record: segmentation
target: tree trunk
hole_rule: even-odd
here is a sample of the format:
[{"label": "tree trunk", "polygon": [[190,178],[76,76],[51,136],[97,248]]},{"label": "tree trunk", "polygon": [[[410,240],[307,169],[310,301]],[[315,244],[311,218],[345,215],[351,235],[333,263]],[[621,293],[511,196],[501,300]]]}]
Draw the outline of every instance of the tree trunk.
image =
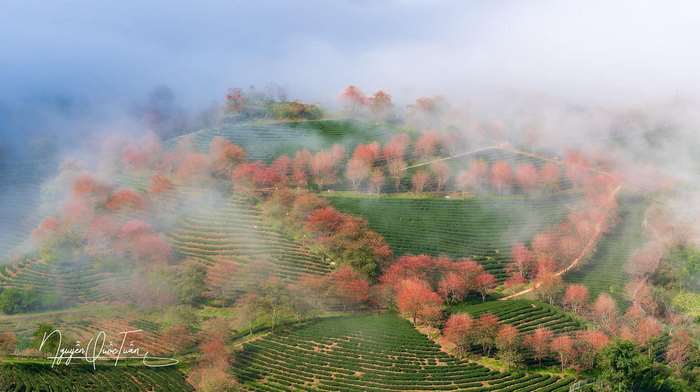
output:
[{"label": "tree trunk", "polygon": [[564,363],[564,359],[563,354],[560,354],[561,371],[563,372],[565,367]]},{"label": "tree trunk", "polygon": [[276,324],[276,309],[273,309],[272,312],[272,319],[271,317],[272,324],[271,329],[274,333],[274,331]]}]

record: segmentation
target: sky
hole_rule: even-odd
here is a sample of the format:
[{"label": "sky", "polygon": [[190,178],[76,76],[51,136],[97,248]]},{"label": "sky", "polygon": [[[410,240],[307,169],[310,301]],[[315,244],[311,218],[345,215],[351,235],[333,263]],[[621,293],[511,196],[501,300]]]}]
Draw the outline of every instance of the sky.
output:
[{"label": "sky", "polygon": [[100,2],[85,0],[0,0],[0,131],[5,141],[28,134],[72,134],[70,128],[90,128],[121,118],[136,105],[142,104],[157,85],[171,87],[178,104],[192,113],[222,99],[228,87],[275,84],[283,86],[290,96],[322,103],[332,102],[344,85],[356,84],[366,91],[388,90],[399,103],[407,103],[419,96],[441,94],[454,100],[481,99],[499,104],[514,94],[539,94],[579,103],[603,104],[652,100],[662,97],[695,95],[700,87],[700,53],[695,44],[700,33],[700,5],[691,1],[439,1],[397,0],[213,1],[167,1],[159,0]]}]

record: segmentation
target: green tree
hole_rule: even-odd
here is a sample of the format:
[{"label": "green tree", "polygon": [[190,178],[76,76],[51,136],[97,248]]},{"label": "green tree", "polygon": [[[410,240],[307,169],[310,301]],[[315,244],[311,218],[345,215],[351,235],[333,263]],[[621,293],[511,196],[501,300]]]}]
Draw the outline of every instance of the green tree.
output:
[{"label": "green tree", "polygon": [[665,365],[651,362],[648,357],[642,354],[634,343],[627,341],[617,341],[609,346],[603,353],[601,362],[599,366],[601,373],[599,380],[598,390],[612,391],[617,392],[640,391],[691,391],[692,389],[679,379],[673,377],[669,368]]},{"label": "green tree", "polygon": [[198,263],[194,262],[187,262],[178,275],[177,286],[177,291],[178,301],[182,304],[186,304],[195,306],[201,304],[204,299],[204,293],[206,289],[206,275],[207,273],[205,267]]},{"label": "green tree", "polygon": [[0,310],[6,314],[12,314],[34,310],[41,308],[44,303],[48,302],[41,297],[38,292],[32,289],[28,290],[24,290],[16,288],[7,288],[0,293]]},{"label": "green tree", "polygon": [[257,287],[239,299],[236,305],[236,311],[239,326],[247,325],[250,333],[252,333],[253,325],[268,322],[273,331],[281,319],[294,317],[299,318],[292,295],[287,284],[276,277],[270,277],[259,283]]},{"label": "green tree", "polygon": [[[44,336],[48,336],[56,329],[53,325],[44,323],[40,323],[35,331],[32,335],[32,348],[38,349],[41,347]],[[54,334],[49,338],[47,339],[42,348],[42,352],[53,355],[59,347],[59,334]]]}]

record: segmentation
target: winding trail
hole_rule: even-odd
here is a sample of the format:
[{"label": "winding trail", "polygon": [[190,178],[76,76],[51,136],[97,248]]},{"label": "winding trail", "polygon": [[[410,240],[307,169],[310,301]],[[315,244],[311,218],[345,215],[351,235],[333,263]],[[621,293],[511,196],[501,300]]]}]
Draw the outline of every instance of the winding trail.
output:
[{"label": "winding trail", "polygon": [[[516,154],[538,159],[544,161],[561,165],[564,163],[559,159],[555,159],[539,154],[520,150],[514,147],[509,143],[501,143],[476,149],[446,157],[423,162],[405,167],[403,170],[429,165],[435,162],[444,161],[461,157],[489,150],[498,150],[507,151]],[[595,168],[589,167],[588,170],[594,172],[610,177],[613,175],[606,171]]]},{"label": "winding trail", "polygon": [[409,166],[403,168],[403,171],[413,168],[425,166],[429,165],[436,162],[449,160],[481,152],[491,150],[506,149],[507,144],[503,143],[501,144],[484,147],[450,156],[446,157],[423,162]]},{"label": "winding trail", "polygon": [[[580,253],[569,265],[554,274],[556,276],[561,276],[575,268],[581,261],[592,249],[599,240],[603,232],[602,227],[608,217],[607,214],[602,219],[596,223],[594,234]],[[535,283],[534,285],[528,288],[507,296],[499,299],[500,300],[507,300],[515,298],[534,291],[542,284],[540,283]],[[611,202],[616,196],[623,187],[620,185],[611,192],[609,199]]]}]

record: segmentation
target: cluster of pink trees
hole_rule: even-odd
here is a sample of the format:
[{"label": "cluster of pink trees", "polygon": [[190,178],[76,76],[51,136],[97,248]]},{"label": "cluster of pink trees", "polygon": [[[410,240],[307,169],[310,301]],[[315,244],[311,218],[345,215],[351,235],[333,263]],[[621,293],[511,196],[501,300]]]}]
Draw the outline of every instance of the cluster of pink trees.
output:
[{"label": "cluster of pink trees", "polygon": [[[377,142],[358,145],[346,165],[345,177],[355,189],[360,189],[365,183],[370,191],[379,192],[389,177],[392,181],[394,190],[399,191],[402,178],[407,175],[407,159],[431,160],[440,155],[449,143],[450,134],[440,133],[433,130],[429,130],[422,133],[416,140],[413,146],[413,150],[409,151],[411,140],[407,134],[400,133],[393,135],[383,147]],[[424,192],[429,186],[436,191],[444,190],[450,178],[450,168],[444,161],[437,160],[429,165],[416,170],[411,177],[412,189],[416,192]]]},{"label": "cluster of pink trees", "polygon": [[200,334],[200,341],[199,348],[202,355],[198,359],[188,376],[187,381],[198,390],[207,391],[221,391],[233,389],[237,384],[237,380],[230,374],[230,368],[233,361],[229,350],[226,345],[230,328],[225,320],[220,318],[215,318],[207,321],[204,325]]},{"label": "cluster of pink trees", "polygon": [[[614,299],[606,293],[601,293],[594,302],[590,304],[588,288],[579,284],[571,284],[566,289],[562,298],[562,305],[574,312],[595,322],[599,327],[601,332],[613,337],[617,337],[634,342],[640,346],[652,350],[652,341],[663,333],[662,325],[656,317],[656,306],[635,299],[624,315],[620,315],[617,305]],[[646,291],[647,287],[641,287],[636,290]]]},{"label": "cluster of pink trees", "polygon": [[329,274],[323,276],[313,275],[306,275],[301,277],[295,285],[296,290],[310,298],[316,298],[318,308],[332,308],[340,306],[344,309],[356,309],[370,305],[370,285],[365,275],[357,272],[349,266],[341,266]]},{"label": "cluster of pink trees", "polygon": [[457,189],[464,192],[469,191],[473,192],[480,191],[489,187],[499,193],[511,192],[517,187],[521,192],[529,194],[538,192],[558,190],[562,176],[560,165],[549,162],[538,168],[533,163],[522,163],[514,166],[503,160],[494,161],[491,165],[483,159],[477,159],[471,161],[466,169],[456,174],[456,185]]},{"label": "cluster of pink trees", "polygon": [[381,148],[378,142],[374,142],[369,144],[361,144],[356,147],[351,157],[346,166],[345,176],[352,184],[357,191],[366,181],[370,190],[378,193],[381,189],[385,182],[385,177],[382,169],[378,164],[381,157]]},{"label": "cluster of pink trees", "polygon": [[45,218],[33,232],[33,238],[37,246],[44,249],[50,248],[60,242],[70,241],[75,244],[85,244],[81,249],[93,256],[110,256],[120,255],[129,260],[152,264],[161,264],[167,262],[171,255],[171,250],[164,237],[143,220],[131,220],[121,225],[117,214],[126,211],[138,211],[147,215],[151,202],[148,195],[129,188],[117,188],[86,173],[76,175],[72,182],[70,197],[56,215]]},{"label": "cluster of pink trees", "polygon": [[[164,152],[159,139],[154,133],[150,132],[137,140],[131,141],[126,141],[121,145],[116,147],[120,153],[120,159],[122,164],[126,169],[138,171],[148,170],[158,165],[160,158]],[[113,149],[115,146],[107,146],[108,149]]]},{"label": "cluster of pink trees", "polygon": [[630,256],[625,265],[625,271],[634,281],[644,281],[653,276],[662,263],[664,257],[669,249],[681,245],[689,243],[694,235],[694,229],[692,223],[684,222],[679,222],[678,218],[673,218],[667,209],[660,206],[651,206],[645,212],[644,227],[649,240],[645,243]]},{"label": "cluster of pink trees", "polygon": [[539,233],[534,236],[529,247],[525,244],[521,243],[514,244],[511,249],[511,263],[507,266],[508,278],[505,285],[510,286],[534,280],[540,285],[548,286],[557,280],[556,271],[566,268],[577,267],[584,263],[587,256],[595,250],[595,246],[605,232],[609,232],[618,207],[610,186],[597,191],[604,194],[604,198],[596,196],[595,199],[600,199],[599,203],[593,203],[591,199],[586,200],[580,208],[569,213],[564,221],[554,228]]},{"label": "cluster of pink trees", "polygon": [[[527,193],[558,189],[562,176],[562,165],[550,162],[538,167],[531,163],[523,163],[514,166],[505,161],[496,161],[489,165],[486,161],[478,159],[471,161],[467,169],[454,174],[445,160],[435,159],[449,153],[456,143],[456,134],[426,130],[417,137],[410,150],[411,138],[405,134],[395,134],[383,146],[376,142],[357,145],[348,160],[343,146],[335,145],[326,150],[314,152],[304,149],[297,151],[292,158],[284,154],[270,164],[245,161],[246,153],[242,148],[221,137],[214,137],[207,153],[196,152],[188,138],[181,139],[174,151],[163,152],[151,145],[146,151],[139,146],[128,145],[123,149],[128,152],[123,161],[125,167],[149,168],[155,171],[151,188],[155,193],[170,189],[173,182],[200,182],[213,177],[231,179],[236,190],[263,191],[289,185],[304,187],[313,184],[322,189],[347,181],[353,188],[379,192],[390,179],[394,189],[399,190],[403,178],[409,175],[407,159],[430,162],[410,172],[411,185],[414,192],[441,191],[453,188],[462,191],[477,191],[489,188],[501,193],[517,190]],[[572,154],[582,158],[566,160],[565,171],[574,184],[592,190],[592,198],[600,195],[599,189],[605,188],[611,177],[603,174],[593,175],[588,166],[580,163],[583,158],[581,154]],[[366,99],[353,88],[344,94],[349,102],[365,105]]]},{"label": "cluster of pink trees", "polygon": [[210,143],[209,152],[211,163],[210,163],[212,172],[217,176],[223,178],[229,178],[235,167],[245,161],[246,155],[247,155],[244,149],[222,137],[218,136],[213,138]]},{"label": "cluster of pink trees", "polygon": [[441,314],[441,307],[444,302],[459,302],[471,294],[478,294],[484,299],[489,290],[495,287],[497,281],[493,275],[485,271],[481,265],[470,259],[454,261],[446,258],[423,255],[414,256],[408,255],[400,257],[386,269],[379,279],[381,290],[385,296],[385,300],[392,301],[401,313],[409,315],[414,323],[419,322],[429,323],[436,320]]},{"label": "cluster of pink trees", "polygon": [[306,149],[298,150],[292,159],[284,154],[268,165],[260,161],[246,161],[247,154],[243,148],[218,135],[211,140],[208,152],[201,152],[194,148],[191,138],[186,137],[179,140],[175,149],[166,151],[153,147],[143,147],[138,143],[130,143],[120,146],[126,157],[122,159],[122,165],[125,170],[131,170],[135,167],[153,172],[149,189],[151,194],[160,194],[174,189],[174,184],[190,184],[202,186],[213,179],[231,180],[234,190],[258,194],[271,191],[277,188],[292,185],[303,187],[313,184],[322,189],[337,183],[342,171],[342,165],[345,160],[345,152],[342,146],[334,144],[331,148],[313,153]]},{"label": "cluster of pink trees", "polygon": [[344,149],[339,145],[335,145],[327,150],[323,150],[313,153],[305,149],[296,152],[294,159],[286,155],[282,155],[268,165],[260,161],[243,163],[235,167],[232,171],[231,179],[235,190],[262,193],[290,185],[305,187],[313,183],[320,189],[326,188],[337,183],[345,155]]},{"label": "cluster of pink trees", "polygon": [[393,113],[393,105],[391,95],[381,89],[370,96],[366,96],[358,87],[351,85],[345,88],[340,94],[339,98],[346,111],[353,115],[370,115],[376,119],[381,120],[387,120]]},{"label": "cluster of pink trees", "polygon": [[369,229],[366,221],[348,214],[341,213],[329,205],[327,201],[307,191],[301,189],[293,190],[286,188],[281,188],[274,192],[263,204],[263,211],[266,217],[279,224],[281,228],[286,230],[306,243],[310,249],[317,251],[329,261],[338,265],[343,263],[351,265],[355,270],[360,271],[368,276],[375,276],[381,268],[387,265],[392,255],[392,251],[381,235]]},{"label": "cluster of pink trees", "polygon": [[330,273],[322,276],[306,274],[291,282],[281,279],[278,275],[274,265],[261,260],[248,264],[235,273],[247,283],[243,287],[245,294],[237,299],[235,306],[237,316],[235,322],[240,330],[248,330],[252,335],[254,326],[266,323],[274,329],[283,320],[304,320],[318,315],[323,310],[359,310],[376,305],[373,290],[365,274],[361,273],[346,265],[341,266]]},{"label": "cluster of pink trees", "polygon": [[507,324],[499,324],[498,318],[490,313],[484,313],[474,320],[469,314],[453,314],[447,321],[443,330],[443,339],[454,347],[454,351],[459,355],[468,355],[477,346],[483,355],[490,355],[495,348],[497,356],[509,366],[517,366],[526,358],[531,358],[541,363],[544,358],[558,359],[563,369],[568,366],[578,370],[593,369],[596,354],[601,351],[609,343],[609,337],[603,332],[597,330],[579,331],[573,337],[566,334],[555,336],[553,332],[545,327],[540,326],[529,334],[521,334],[514,326]]},{"label": "cluster of pink trees", "polygon": [[113,249],[121,252],[133,260],[137,260],[152,263],[165,263],[170,259],[172,251],[169,245],[165,240],[163,235],[154,230],[150,225],[140,220],[129,220],[122,226],[113,242],[114,244]]}]

